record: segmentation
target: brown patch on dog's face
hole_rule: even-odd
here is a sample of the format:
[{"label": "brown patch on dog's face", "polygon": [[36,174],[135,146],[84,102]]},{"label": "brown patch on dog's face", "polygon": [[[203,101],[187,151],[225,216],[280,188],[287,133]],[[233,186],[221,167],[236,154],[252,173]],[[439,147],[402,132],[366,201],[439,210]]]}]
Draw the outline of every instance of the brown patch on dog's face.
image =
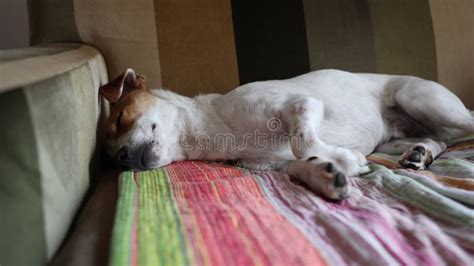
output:
[{"label": "brown patch on dog's face", "polygon": [[106,131],[105,131],[107,140],[117,140],[121,136],[127,133],[133,126],[140,116],[148,110],[150,110],[155,103],[156,99],[148,90],[145,89],[132,92],[111,106],[111,110],[110,115],[106,123]]},{"label": "brown patch on dog's face", "polygon": [[[145,77],[136,73],[131,69],[127,69],[125,72],[99,89],[100,94],[106,98],[110,103],[111,108],[110,115],[105,124],[105,133],[107,144],[107,151],[111,157],[114,157],[121,146],[128,143],[119,143],[120,137],[125,136],[134,126],[136,121],[147,111],[151,109],[157,100],[146,88],[145,83]],[[129,140],[121,140],[121,142],[126,142]]]},{"label": "brown patch on dog's face", "polygon": [[133,69],[127,69],[124,73],[120,75],[113,80],[99,88],[99,93],[105,98],[112,104],[117,102],[132,92],[142,90],[146,90],[145,81],[145,77],[136,73]]}]

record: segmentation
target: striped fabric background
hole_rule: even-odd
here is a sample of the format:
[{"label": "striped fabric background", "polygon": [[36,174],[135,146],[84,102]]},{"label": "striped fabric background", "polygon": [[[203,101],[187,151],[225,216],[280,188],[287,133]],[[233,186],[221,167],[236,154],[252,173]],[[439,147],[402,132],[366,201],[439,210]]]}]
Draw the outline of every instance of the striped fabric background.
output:
[{"label": "striped fabric background", "polygon": [[259,80],[289,77],[317,69],[332,68],[361,72],[373,72],[414,75],[433,80],[438,80],[456,93],[470,108],[474,108],[474,12],[474,0],[297,0],[293,1],[273,0],[240,1],[234,0],[138,0],[134,1],[78,0],[30,0],[32,43],[82,41],[97,47],[105,56],[111,76],[116,76],[126,68],[131,67],[147,75],[150,87],[164,86],[187,95],[209,92],[225,92],[243,83]]}]

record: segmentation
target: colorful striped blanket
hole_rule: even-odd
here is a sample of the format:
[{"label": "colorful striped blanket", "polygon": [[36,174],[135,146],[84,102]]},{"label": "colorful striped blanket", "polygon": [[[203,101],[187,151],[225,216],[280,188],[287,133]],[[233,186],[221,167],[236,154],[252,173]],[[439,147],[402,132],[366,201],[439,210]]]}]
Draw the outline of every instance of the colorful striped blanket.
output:
[{"label": "colorful striped blanket", "polygon": [[433,163],[428,171],[417,172],[412,170],[398,169],[398,157],[384,154],[374,154],[369,157],[373,172],[364,176],[351,179],[352,187],[351,197],[340,203],[328,202],[299,185],[286,175],[274,172],[258,172],[221,164],[191,161],[179,162],[157,170],[139,173],[125,172],[121,175],[118,204],[112,242],[110,261],[111,265],[350,265],[474,265],[474,137],[453,145]]}]

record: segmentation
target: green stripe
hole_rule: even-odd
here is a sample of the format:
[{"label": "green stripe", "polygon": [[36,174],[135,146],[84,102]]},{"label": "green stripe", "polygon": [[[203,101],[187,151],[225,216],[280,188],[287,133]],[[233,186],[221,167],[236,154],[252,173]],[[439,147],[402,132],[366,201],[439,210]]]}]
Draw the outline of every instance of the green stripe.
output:
[{"label": "green stripe", "polygon": [[[474,206],[474,195],[470,191],[461,189],[459,188],[440,185],[438,182],[434,181],[429,177],[420,177],[420,175],[408,171],[402,170],[395,170],[394,173],[402,175],[407,176],[416,181],[438,193],[450,198],[458,202],[463,203],[469,206]],[[464,169],[468,171],[471,169]]]},{"label": "green stripe", "polygon": [[128,265],[130,261],[131,247],[130,249],[131,231],[134,218],[134,196],[136,192],[133,177],[133,173],[129,172],[121,173],[119,194],[115,218],[115,222],[111,244],[111,252],[110,265]]},{"label": "green stripe", "polygon": [[459,169],[463,170],[470,171],[470,169],[474,169],[474,163],[472,163],[468,161],[457,158],[452,158],[448,159],[437,159],[433,162],[433,166],[444,167],[448,167],[448,169],[453,170],[459,170]]},{"label": "green stripe", "polygon": [[138,259],[140,264],[147,265],[163,265],[156,256],[160,253],[161,248],[159,240],[164,241],[161,235],[156,236],[156,232],[161,232],[163,225],[163,221],[161,221],[154,216],[155,213],[161,213],[162,211],[159,206],[159,203],[153,190],[153,186],[149,183],[153,177],[151,172],[142,172],[138,178],[139,187],[138,196],[138,217],[139,221],[138,232]]},{"label": "green stripe", "polygon": [[140,173],[139,182],[139,220],[138,237],[139,253],[138,255],[140,264],[147,265],[188,265],[189,261],[187,248],[181,222],[178,217],[179,210],[178,210],[169,179],[163,168],[152,171]]},{"label": "green stripe", "polygon": [[372,181],[386,191],[392,196],[401,200],[433,216],[448,222],[464,226],[474,226],[474,211],[462,204],[444,196],[407,176],[396,174],[392,171],[380,165],[372,164],[371,167],[372,172],[361,177]]},{"label": "green stripe", "polygon": [[[448,147],[453,145],[463,143],[463,142],[474,141],[474,134],[470,134],[465,136],[464,136],[454,139],[453,139],[446,141],[446,143],[448,146]],[[472,113],[474,118],[474,115],[472,111],[471,110],[471,115]]]}]

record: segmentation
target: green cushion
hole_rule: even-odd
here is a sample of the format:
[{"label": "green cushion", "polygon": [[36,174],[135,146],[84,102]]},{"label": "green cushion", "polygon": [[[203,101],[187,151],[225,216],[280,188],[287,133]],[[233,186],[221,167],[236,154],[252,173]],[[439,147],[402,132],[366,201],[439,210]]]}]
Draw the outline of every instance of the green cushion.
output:
[{"label": "green cushion", "polygon": [[[47,262],[58,249],[89,186],[90,179],[91,159],[96,148],[97,125],[99,117],[98,87],[106,81],[105,64],[97,50],[85,46],[66,49],[57,53],[47,52],[38,54],[39,48],[29,48],[22,52],[14,51],[20,55],[7,57],[0,54],[0,58],[11,58],[0,63],[0,69],[6,73],[14,70],[23,69],[18,75],[28,77],[18,86],[11,85],[0,89],[4,91],[0,96],[0,121],[3,127],[0,133],[0,159],[2,163],[0,167],[0,206],[2,213],[0,217],[0,265],[41,265]],[[28,66],[44,62],[43,73],[34,77],[35,69],[28,69]],[[48,62],[51,57],[55,58],[53,67],[48,67]],[[88,53],[83,54],[85,47]]]},{"label": "green cushion", "polygon": [[[32,123],[27,101],[23,90],[14,90],[1,95],[0,100],[0,119],[4,128],[0,132],[0,168],[0,209],[2,213],[0,217],[0,260],[2,265],[14,265],[19,263],[30,265],[40,262],[46,262],[46,253],[43,210],[42,203],[41,179]],[[27,249],[28,256],[24,256]]]}]

